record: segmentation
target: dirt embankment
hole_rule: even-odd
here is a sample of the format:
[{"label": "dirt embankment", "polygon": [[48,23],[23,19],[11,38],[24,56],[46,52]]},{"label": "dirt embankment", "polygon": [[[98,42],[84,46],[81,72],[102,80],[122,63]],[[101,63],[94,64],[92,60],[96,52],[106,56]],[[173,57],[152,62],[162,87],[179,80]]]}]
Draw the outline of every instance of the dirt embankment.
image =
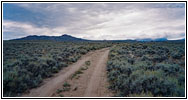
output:
[{"label": "dirt embankment", "polygon": [[[98,50],[91,52],[87,53],[86,55],[82,56],[80,60],[79,60],[75,63],[65,68],[58,73],[54,75],[55,76],[44,80],[43,84],[41,86],[30,90],[29,93],[26,93],[22,96],[31,97],[44,97],[57,96],[76,97],[102,97],[113,96],[112,92],[109,92],[111,91],[107,89],[108,85],[106,73],[106,63],[108,58],[109,50],[110,49],[106,48],[104,49]],[[87,61],[91,64],[87,65],[85,65]],[[68,88],[62,86],[66,86],[63,84],[67,84]],[[85,70],[84,68],[81,68],[85,66]],[[78,72],[78,74],[74,74],[77,72]],[[74,75],[77,77],[72,77]]]}]

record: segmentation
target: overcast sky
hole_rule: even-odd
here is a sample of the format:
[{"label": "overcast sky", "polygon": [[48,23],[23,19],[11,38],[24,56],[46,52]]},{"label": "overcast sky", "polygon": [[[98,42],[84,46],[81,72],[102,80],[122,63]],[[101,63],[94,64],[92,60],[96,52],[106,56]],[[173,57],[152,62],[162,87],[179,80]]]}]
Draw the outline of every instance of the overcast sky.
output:
[{"label": "overcast sky", "polygon": [[66,34],[81,38],[95,40],[117,40],[134,39],[153,38],[151,39],[160,38],[166,38],[170,40],[181,39],[185,37],[185,3],[3,3],[3,40],[18,38],[23,37],[30,35],[41,35],[58,36]]}]

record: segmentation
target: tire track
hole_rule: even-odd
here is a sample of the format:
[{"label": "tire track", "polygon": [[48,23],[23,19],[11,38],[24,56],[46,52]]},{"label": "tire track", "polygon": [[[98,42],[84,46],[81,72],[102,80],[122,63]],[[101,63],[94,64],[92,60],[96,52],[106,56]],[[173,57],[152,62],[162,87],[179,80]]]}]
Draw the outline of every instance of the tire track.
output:
[{"label": "tire track", "polygon": [[98,96],[98,93],[100,90],[99,86],[100,88],[100,83],[102,79],[102,73],[105,73],[103,72],[102,72],[102,68],[105,67],[106,67],[107,57],[108,59],[109,50],[106,50],[99,60],[98,59],[98,63],[97,63],[93,73],[90,80],[84,95],[86,97],[94,97]]}]

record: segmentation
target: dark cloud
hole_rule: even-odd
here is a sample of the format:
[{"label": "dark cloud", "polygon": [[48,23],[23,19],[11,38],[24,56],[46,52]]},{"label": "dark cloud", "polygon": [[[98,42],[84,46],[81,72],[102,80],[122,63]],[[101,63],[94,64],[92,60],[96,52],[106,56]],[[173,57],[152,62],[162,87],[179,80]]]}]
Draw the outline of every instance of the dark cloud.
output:
[{"label": "dark cloud", "polygon": [[[92,39],[124,39],[147,38],[151,38],[166,37],[170,39],[175,38],[170,35],[175,35],[179,37],[183,36],[178,34],[185,33],[185,3],[18,3],[14,4],[4,4],[3,7],[4,11],[3,16],[5,21],[4,22],[4,38],[8,40],[10,36],[5,36],[10,34],[8,33],[12,32],[15,34],[21,32],[26,34],[24,35],[33,34],[60,35],[64,33],[83,38]],[[11,35],[15,38],[16,38],[16,35]]]}]

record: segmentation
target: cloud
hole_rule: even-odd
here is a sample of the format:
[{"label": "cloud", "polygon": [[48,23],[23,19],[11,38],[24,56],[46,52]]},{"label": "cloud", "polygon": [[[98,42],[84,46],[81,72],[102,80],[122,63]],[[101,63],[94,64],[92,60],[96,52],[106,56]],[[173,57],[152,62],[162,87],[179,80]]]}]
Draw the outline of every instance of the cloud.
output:
[{"label": "cloud", "polygon": [[3,29],[4,35],[3,33],[3,38],[8,39],[14,39],[16,36],[17,38],[24,37],[30,35],[47,35],[51,36],[56,35],[56,36],[61,35],[60,33],[62,32],[63,33],[66,31],[62,28],[57,28],[59,27],[51,29],[44,27],[37,27],[33,25],[19,22],[9,21],[5,20],[7,21],[4,21],[3,25]]},{"label": "cloud", "polygon": [[[27,20],[21,21],[11,17],[4,20],[3,27],[4,31],[4,39],[8,39],[21,37],[29,35],[55,35],[70,34],[70,35],[82,38],[95,40],[112,39],[110,40],[117,39],[129,39],[154,38],[152,39],[165,37],[169,39],[177,39],[185,37],[185,3],[42,3],[17,3],[12,5],[16,6],[25,10],[24,12],[31,12],[33,16],[22,15],[24,18],[28,18],[32,17],[34,20]],[[10,9],[7,9],[6,12],[10,12]],[[18,11],[16,12],[23,13]],[[11,16],[14,17],[14,15]]]}]

